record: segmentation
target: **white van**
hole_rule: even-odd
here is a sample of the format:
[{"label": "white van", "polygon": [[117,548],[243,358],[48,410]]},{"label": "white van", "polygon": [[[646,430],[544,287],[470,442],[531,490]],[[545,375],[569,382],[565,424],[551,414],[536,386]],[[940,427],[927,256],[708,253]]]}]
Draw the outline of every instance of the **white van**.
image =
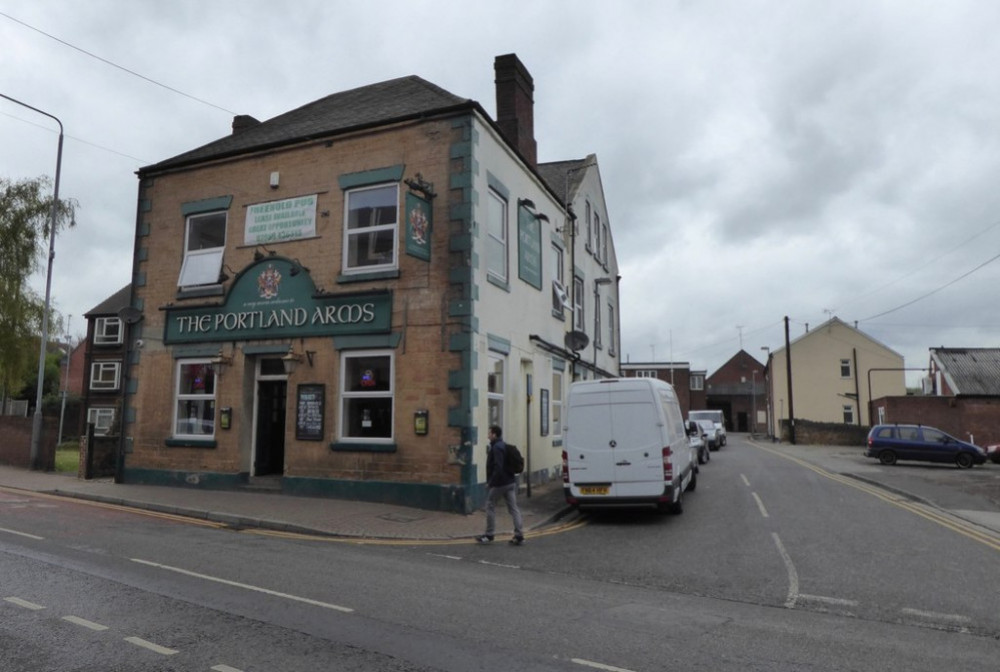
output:
[{"label": "white van", "polygon": [[689,413],[689,420],[711,420],[719,431],[720,441],[718,447],[725,446],[727,442],[725,417],[722,410],[694,410]]},{"label": "white van", "polygon": [[682,492],[695,490],[697,469],[674,388],[669,384],[653,378],[612,378],[574,383],[570,386],[566,403],[562,470],[565,497],[568,503],[580,507],[636,507],[649,506],[676,513],[683,512]]}]

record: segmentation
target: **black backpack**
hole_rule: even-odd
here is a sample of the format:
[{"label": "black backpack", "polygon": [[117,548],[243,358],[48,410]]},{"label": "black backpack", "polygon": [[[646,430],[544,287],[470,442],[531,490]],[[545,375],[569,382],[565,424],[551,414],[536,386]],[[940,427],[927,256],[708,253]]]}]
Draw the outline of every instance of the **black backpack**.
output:
[{"label": "black backpack", "polygon": [[505,455],[505,471],[514,475],[523,473],[525,466],[525,461],[522,455],[516,446],[506,442]]}]

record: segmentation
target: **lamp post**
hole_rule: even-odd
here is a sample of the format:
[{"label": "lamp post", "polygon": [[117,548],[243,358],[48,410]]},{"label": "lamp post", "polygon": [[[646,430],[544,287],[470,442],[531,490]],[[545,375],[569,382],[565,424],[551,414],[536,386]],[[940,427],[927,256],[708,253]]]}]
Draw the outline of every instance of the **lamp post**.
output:
[{"label": "lamp post", "polygon": [[63,125],[57,117],[6,95],[0,94],[3,98],[55,120],[59,126],[57,158],[52,205],[50,214],[49,237],[49,248],[48,252],[44,310],[42,318],[42,326],[38,366],[38,377],[35,409],[33,420],[30,453],[30,470],[41,470],[43,466],[41,456],[41,438],[43,421],[42,406],[45,360],[48,331],[52,270],[58,205],[63,142],[64,138]]}]

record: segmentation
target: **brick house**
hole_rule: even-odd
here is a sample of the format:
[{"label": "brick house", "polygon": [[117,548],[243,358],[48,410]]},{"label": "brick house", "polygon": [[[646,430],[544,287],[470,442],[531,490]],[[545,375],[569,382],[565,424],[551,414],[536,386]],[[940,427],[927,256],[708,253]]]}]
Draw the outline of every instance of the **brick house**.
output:
[{"label": "brick house", "polygon": [[691,370],[688,362],[629,362],[621,364],[621,376],[626,377],[651,377],[672,384],[675,389],[682,412],[686,418],[689,411],[706,409],[705,370]]},{"label": "brick house", "polygon": [[393,502],[468,513],[484,500],[486,427],[500,423],[506,439],[526,452],[529,477],[538,482],[560,476],[562,399],[571,380],[617,375],[619,340],[618,270],[596,157],[539,165],[533,126],[534,80],[514,54],[494,60],[498,117],[494,122],[478,102],[456,96],[414,75],[331,95],[264,122],[238,115],[229,136],[141,170],[131,305],[142,316],[132,340],[145,344],[128,358],[123,481],[226,488],[267,483],[288,493]]},{"label": "brick house", "polygon": [[[120,311],[129,305],[131,287],[125,286],[93,308],[84,315],[88,325],[86,338],[81,345],[83,349],[82,382],[82,411],[80,419],[79,435],[86,436],[88,424],[94,424],[96,435],[117,435],[124,387],[123,373],[127,354],[126,332],[127,326],[120,317]],[[71,377],[73,361],[71,357]]]},{"label": "brick house", "polygon": [[706,379],[706,409],[722,410],[725,418],[727,431],[744,432],[766,432],[768,424],[766,385],[765,375],[766,366],[742,349]]}]

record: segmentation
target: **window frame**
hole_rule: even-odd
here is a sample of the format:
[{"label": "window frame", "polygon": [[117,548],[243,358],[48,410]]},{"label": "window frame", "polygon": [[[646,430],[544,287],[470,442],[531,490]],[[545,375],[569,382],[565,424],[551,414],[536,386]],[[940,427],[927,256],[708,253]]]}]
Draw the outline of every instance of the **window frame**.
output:
[{"label": "window frame", "polygon": [[[399,227],[401,210],[400,203],[400,186],[398,181],[387,181],[344,189],[344,207],[342,233],[342,251],[341,268],[344,275],[384,271],[397,269],[399,264],[399,250],[400,244]],[[352,210],[351,205],[352,196],[368,192],[390,188],[395,191],[395,218],[393,222],[351,228],[350,223]],[[392,250],[390,262],[364,265],[350,265],[352,240],[367,235],[372,243],[379,234],[391,230],[392,238]]]},{"label": "window frame", "polygon": [[616,333],[615,328],[615,307],[613,303],[608,302],[608,349],[609,355],[615,355],[615,337]]},{"label": "window frame", "polygon": [[585,295],[584,280],[581,276],[574,274],[573,283],[573,296],[572,298],[574,314],[573,327],[576,331],[585,332]]},{"label": "window frame", "polygon": [[[90,377],[89,382],[89,389],[93,391],[104,392],[117,391],[120,387],[122,362],[119,360],[99,360],[91,363]],[[113,381],[106,380],[105,372],[110,371]]]},{"label": "window frame", "polygon": [[[95,406],[87,408],[87,413],[86,420],[87,424],[94,424],[94,434],[103,436],[108,435],[113,424],[116,410],[116,407]],[[107,418],[103,423],[100,418]]]},{"label": "window frame", "polygon": [[[490,366],[487,370],[487,382],[486,386],[487,398],[487,425],[490,426],[495,424],[504,427],[505,405],[505,396],[507,384],[507,356],[490,351],[488,358]],[[497,363],[499,364],[500,374],[500,390],[496,391],[493,386]],[[493,413],[493,407],[498,407],[499,411],[495,417]]]},{"label": "window frame", "polygon": [[[492,188],[488,189],[486,215],[486,245],[485,264],[488,278],[500,283],[505,284],[509,282],[509,201],[500,193]],[[493,262],[494,250],[498,250],[500,254],[498,259],[503,267],[499,270],[492,267]],[[500,222],[493,222],[494,210],[491,205],[499,205]],[[494,228],[499,228],[499,236],[495,235]]]},{"label": "window frame", "polygon": [[[396,374],[395,351],[387,349],[372,349],[368,350],[344,350],[340,356],[340,369],[338,380],[339,407],[338,412],[338,442],[348,443],[393,444],[395,440],[395,424],[397,417],[397,407],[395,379]],[[349,403],[359,399],[389,400],[389,436],[356,436],[345,432],[349,426]],[[388,390],[361,391],[347,389],[348,360],[362,358],[384,358],[388,360]]]},{"label": "window frame", "polygon": [[[123,323],[120,318],[114,316],[96,317],[94,330],[93,341],[94,345],[118,345],[122,343],[124,339],[124,332]],[[112,336],[107,335],[113,325],[116,333]]]},{"label": "window frame", "polygon": [[553,314],[562,319],[565,313],[565,307],[562,301],[558,299],[560,289],[563,295],[566,295],[566,290],[564,282],[564,249],[554,242],[551,246],[553,254],[553,290],[552,294],[553,302],[552,308]]},{"label": "window frame", "polygon": [[[186,216],[182,264],[178,280],[178,288],[186,288],[210,286],[219,284],[218,280],[222,267],[224,254],[228,238],[228,210],[212,210],[212,211],[193,213]],[[223,217],[222,226],[222,232],[223,238],[221,246],[191,249],[191,233],[193,225],[198,220],[219,217]],[[184,282],[189,274],[196,276],[190,280],[204,279],[204,282]],[[205,265],[208,270],[197,268],[197,264]]]},{"label": "window frame", "polygon": [[699,374],[691,374],[689,380],[689,389],[696,391],[700,391],[704,390],[705,375]]},{"label": "window frame", "polygon": [[[217,410],[217,396],[219,379],[214,370],[210,358],[181,358],[176,360],[174,371],[175,377],[173,388],[172,437],[183,439],[214,439],[216,435],[216,425],[215,418]],[[212,411],[211,433],[180,432],[179,406],[182,402],[207,402],[211,405]],[[182,372],[184,366],[203,366],[206,374],[211,376],[211,393],[194,393],[190,392],[182,393],[179,388],[183,379]],[[204,428],[207,418],[201,417],[196,419]],[[189,415],[185,422],[189,423],[191,419]]]},{"label": "window frame", "polygon": [[554,368],[552,378],[552,390],[550,396],[550,433],[553,440],[562,438],[561,418],[563,409],[564,385],[564,372]]},{"label": "window frame", "polygon": [[842,406],[843,414],[843,420],[844,424],[851,425],[855,424],[854,411],[853,405],[847,404]]},{"label": "window frame", "polygon": [[848,379],[852,378],[852,371],[851,360],[843,357],[840,361],[840,377],[843,379]]}]

